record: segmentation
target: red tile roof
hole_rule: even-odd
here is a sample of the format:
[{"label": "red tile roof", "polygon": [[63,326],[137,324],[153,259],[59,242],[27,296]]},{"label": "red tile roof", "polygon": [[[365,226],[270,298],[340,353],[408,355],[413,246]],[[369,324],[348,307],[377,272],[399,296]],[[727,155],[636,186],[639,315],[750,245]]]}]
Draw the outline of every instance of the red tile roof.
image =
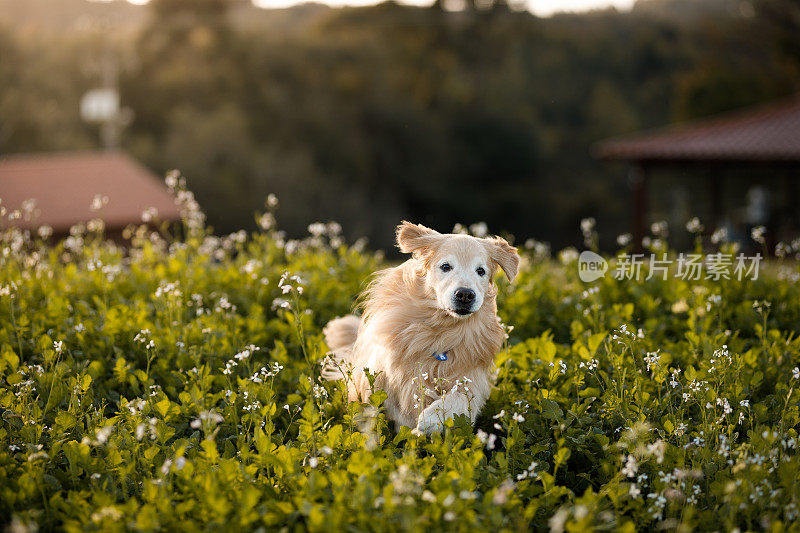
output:
[{"label": "red tile roof", "polygon": [[650,132],[645,132],[602,142],[597,147],[596,154],[603,159],[647,161],[681,161],[800,162],[800,94],[789,99]]},{"label": "red tile roof", "polygon": [[[81,153],[19,155],[0,157],[0,198],[7,209],[19,209],[25,200],[35,199],[37,209],[40,213],[37,219],[27,221],[20,219],[12,223],[24,228],[35,228],[45,224],[51,226],[56,233],[64,232],[75,223],[88,221],[94,218],[102,218],[109,229],[122,228],[131,223],[140,223],[142,211],[149,207],[156,207],[160,220],[173,220],[179,218],[179,212],[163,182],[147,169],[122,152],[87,152]],[[92,212],[90,208],[93,198],[98,194],[108,196],[108,204],[97,212]]]}]

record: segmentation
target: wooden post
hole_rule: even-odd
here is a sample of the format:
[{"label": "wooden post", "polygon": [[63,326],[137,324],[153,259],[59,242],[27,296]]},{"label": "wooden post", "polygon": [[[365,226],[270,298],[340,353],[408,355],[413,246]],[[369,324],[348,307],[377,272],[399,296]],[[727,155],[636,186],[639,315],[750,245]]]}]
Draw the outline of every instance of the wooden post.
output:
[{"label": "wooden post", "polygon": [[795,169],[793,173],[791,168],[785,170],[784,179],[784,199],[782,207],[783,211],[782,219],[786,222],[791,231],[797,227],[798,219],[796,213],[797,187],[796,183],[800,176],[800,170]]},{"label": "wooden post", "polygon": [[722,194],[721,181],[718,174],[719,168],[715,168],[712,164],[708,171],[708,192],[710,197],[711,213],[711,219],[708,225],[707,231],[711,233],[717,229],[722,217]]},{"label": "wooden post", "polygon": [[640,162],[636,162],[631,165],[629,173],[629,182],[632,189],[633,226],[632,228],[633,248],[635,252],[639,253],[643,252],[642,241],[646,233],[647,193],[647,181],[648,179],[646,166]]}]

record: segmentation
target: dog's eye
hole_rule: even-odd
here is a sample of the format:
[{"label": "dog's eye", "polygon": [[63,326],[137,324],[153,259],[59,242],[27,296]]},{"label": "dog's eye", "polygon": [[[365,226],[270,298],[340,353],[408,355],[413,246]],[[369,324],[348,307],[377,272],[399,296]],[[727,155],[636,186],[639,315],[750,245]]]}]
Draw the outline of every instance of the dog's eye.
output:
[{"label": "dog's eye", "polygon": [[478,267],[476,270],[477,274],[482,277],[483,276],[487,273],[483,267]]},{"label": "dog's eye", "polygon": [[450,264],[449,263],[445,263],[441,265],[440,268],[442,272],[448,272],[452,270],[452,268]]}]

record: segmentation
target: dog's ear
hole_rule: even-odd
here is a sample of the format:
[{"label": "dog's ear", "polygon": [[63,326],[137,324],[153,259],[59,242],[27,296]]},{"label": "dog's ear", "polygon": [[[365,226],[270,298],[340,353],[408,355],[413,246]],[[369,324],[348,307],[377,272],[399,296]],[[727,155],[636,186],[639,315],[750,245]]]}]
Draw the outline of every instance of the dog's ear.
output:
[{"label": "dog's ear", "polygon": [[488,244],[490,258],[503,270],[509,281],[513,281],[518,272],[520,258],[516,248],[512,246],[504,239],[500,237],[484,239]]},{"label": "dog's ear", "polygon": [[416,257],[425,256],[441,238],[441,234],[424,226],[413,224],[404,220],[396,229],[396,233],[397,245],[401,252],[406,253],[411,253]]}]

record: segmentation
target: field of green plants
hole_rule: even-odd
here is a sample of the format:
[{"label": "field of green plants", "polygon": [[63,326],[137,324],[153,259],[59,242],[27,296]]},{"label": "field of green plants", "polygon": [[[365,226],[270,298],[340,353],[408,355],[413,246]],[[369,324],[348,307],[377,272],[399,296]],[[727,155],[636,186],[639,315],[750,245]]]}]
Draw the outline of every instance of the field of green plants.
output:
[{"label": "field of green plants", "polygon": [[[181,239],[166,239],[166,232],[131,227],[124,246],[105,239],[97,220],[61,241],[8,228],[2,234],[0,262],[0,526],[15,530],[284,530],[289,531],[498,530],[796,530],[800,499],[800,459],[797,452],[800,298],[791,244],[753,280],[616,279],[610,275],[589,284],[579,280],[574,250],[553,255],[538,243],[520,246],[524,264],[513,286],[500,278],[499,310],[510,337],[497,359],[497,384],[475,427],[459,418],[441,434],[421,435],[395,428],[382,412],[383,393],[375,392],[367,405],[348,404],[342,383],[320,381],[320,362],[327,354],[320,328],[331,318],[350,312],[370,273],[388,264],[379,253],[365,252],[363,243],[343,244],[337,224],[313,224],[306,240],[290,241],[274,228],[275,199],[258,219],[264,231],[215,237],[208,231],[190,193],[173,176],[170,183],[185,214]],[[654,236],[650,246],[663,248],[665,241]]]}]

